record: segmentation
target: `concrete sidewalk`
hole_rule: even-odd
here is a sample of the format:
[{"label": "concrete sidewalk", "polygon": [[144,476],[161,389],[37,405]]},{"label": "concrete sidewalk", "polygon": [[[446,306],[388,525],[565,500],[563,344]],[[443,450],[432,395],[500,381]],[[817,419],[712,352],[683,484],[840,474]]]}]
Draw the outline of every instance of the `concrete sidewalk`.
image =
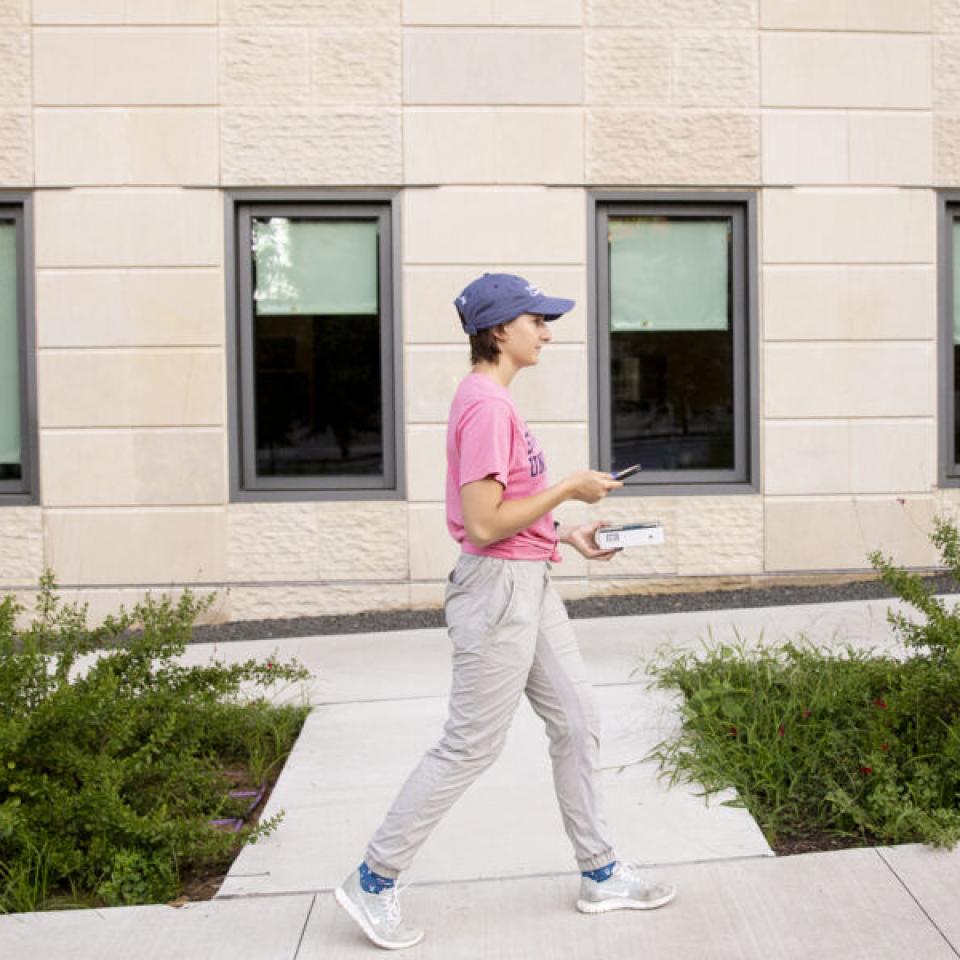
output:
[{"label": "concrete sidewalk", "polygon": [[[677,901],[661,911],[588,917],[574,911],[577,874],[555,802],[543,726],[525,703],[518,713],[503,754],[457,804],[426,843],[405,880],[414,884],[401,895],[409,919],[427,928],[427,940],[407,953],[412,957],[549,958],[637,955],[747,960],[828,957],[915,960],[960,957],[960,916],[954,892],[960,882],[960,852],[944,853],[913,846],[775,858],[747,811],[699,799],[690,788],[667,789],[643,755],[678,724],[673,698],[648,689],[641,669],[663,642],[689,649],[710,631],[715,640],[795,637],[893,649],[884,601],[576,621],[577,632],[596,691],[604,732],[602,762],[608,819],[621,856],[651,865],[680,888]],[[294,655],[310,668],[312,712],[264,813],[286,810],[277,833],[241,851],[216,899],[176,909],[158,906],[0,916],[0,959],[67,958],[82,960],[135,960],[160,957],[300,960],[377,955],[334,902],[330,891],[359,860],[363,847],[410,768],[440,734],[449,684],[449,655],[444,630],[434,630],[193,646],[184,661]],[[297,699],[303,691],[288,689],[277,699]]]}]

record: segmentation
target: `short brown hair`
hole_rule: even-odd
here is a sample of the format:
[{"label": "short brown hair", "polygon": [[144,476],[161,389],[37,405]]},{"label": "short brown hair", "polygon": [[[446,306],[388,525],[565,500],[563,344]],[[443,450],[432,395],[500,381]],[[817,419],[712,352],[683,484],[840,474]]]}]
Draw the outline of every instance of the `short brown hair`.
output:
[{"label": "short brown hair", "polygon": [[494,327],[480,329],[476,334],[470,336],[470,354],[471,364],[475,365],[482,362],[496,363],[501,351],[494,335],[495,331],[504,332],[504,324],[499,324]]}]

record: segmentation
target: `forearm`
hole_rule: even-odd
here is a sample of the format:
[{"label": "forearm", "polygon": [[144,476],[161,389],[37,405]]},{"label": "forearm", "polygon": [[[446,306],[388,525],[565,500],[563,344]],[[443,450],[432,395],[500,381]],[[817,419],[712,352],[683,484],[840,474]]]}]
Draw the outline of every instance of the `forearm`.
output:
[{"label": "forearm", "polygon": [[568,481],[564,480],[533,496],[510,500],[501,500],[497,507],[485,520],[474,529],[467,529],[468,537],[475,546],[482,547],[507,538],[529,527],[546,514],[571,497]]}]

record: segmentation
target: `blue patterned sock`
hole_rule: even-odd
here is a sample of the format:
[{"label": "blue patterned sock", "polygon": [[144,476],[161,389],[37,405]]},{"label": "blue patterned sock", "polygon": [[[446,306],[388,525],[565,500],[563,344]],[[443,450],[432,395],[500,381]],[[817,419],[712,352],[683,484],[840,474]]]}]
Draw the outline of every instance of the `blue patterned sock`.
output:
[{"label": "blue patterned sock", "polygon": [[590,879],[598,883],[605,881],[611,876],[618,861],[612,861],[607,865],[591,871],[582,871],[582,876]]},{"label": "blue patterned sock", "polygon": [[372,871],[364,861],[359,867],[361,887],[367,893],[377,894],[381,893],[384,889],[392,888],[395,884],[395,879],[384,877]]}]

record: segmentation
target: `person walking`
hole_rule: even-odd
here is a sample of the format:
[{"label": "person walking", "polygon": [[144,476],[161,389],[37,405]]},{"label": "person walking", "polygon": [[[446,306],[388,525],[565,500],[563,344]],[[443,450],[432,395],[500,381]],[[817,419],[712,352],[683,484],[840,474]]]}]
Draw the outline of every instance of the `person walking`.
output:
[{"label": "person walking", "polygon": [[600,731],[591,688],[566,608],[550,581],[551,564],[560,560],[557,543],[568,544],[590,560],[609,560],[617,551],[600,551],[593,538],[603,521],[573,526],[555,524],[551,511],[566,500],[595,503],[622,485],[608,473],[583,469],[550,486],[543,452],[515,406],[509,387],[519,370],[538,364],[541,349],[552,339],[549,323],[572,309],[575,301],[547,296],[520,276],[487,272],[466,286],[455,302],[463,329],[470,339],[472,371],[461,381],[451,404],[447,430],[446,512],[448,529],[463,551],[446,583],[444,610],[452,649],[453,673],[448,716],[440,741],[426,753],[407,780],[368,846],[363,861],[334,892],[336,900],[375,945],[394,950],[416,945],[425,935],[402,919],[397,880],[446,811],[498,756],[522,694],[545,723],[559,808],[582,875],[576,908],[587,913],[661,907],[676,895],[672,886],[646,878],[635,864],[617,859],[602,812],[598,760]]}]

